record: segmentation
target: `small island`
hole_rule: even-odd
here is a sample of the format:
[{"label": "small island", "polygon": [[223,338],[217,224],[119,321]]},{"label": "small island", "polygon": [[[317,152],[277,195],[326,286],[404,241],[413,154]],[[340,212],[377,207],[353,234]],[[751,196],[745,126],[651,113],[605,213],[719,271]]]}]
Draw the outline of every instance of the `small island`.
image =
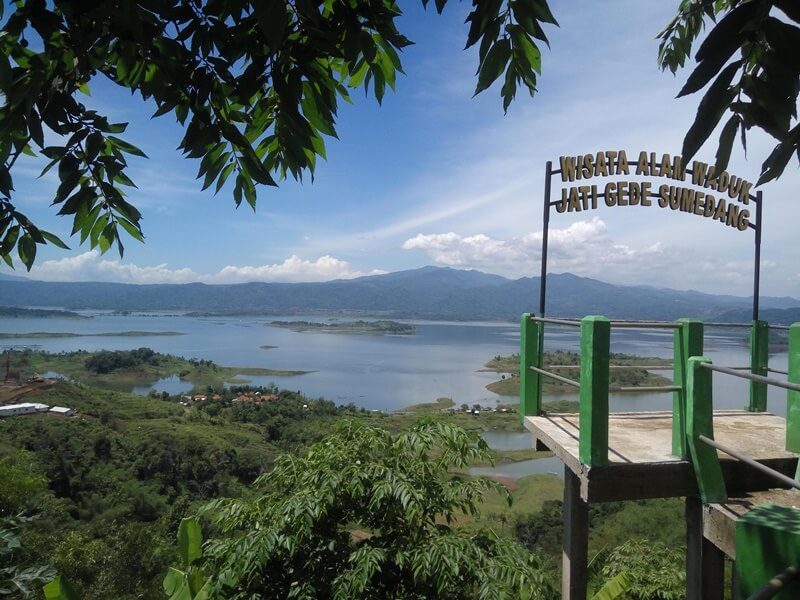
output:
[{"label": "small island", "polygon": [[296,332],[305,332],[310,331],[332,333],[346,333],[387,335],[408,335],[413,334],[417,331],[413,325],[387,320],[366,321],[359,320],[347,322],[322,322],[300,321],[273,321],[265,324],[265,326],[289,329]]},{"label": "small island", "polygon": [[89,319],[93,317],[84,315],[71,311],[51,309],[34,309],[18,307],[0,307],[0,318],[34,318],[49,319],[53,318],[72,319]]},{"label": "small island", "polygon": [[[519,354],[514,354],[509,356],[497,356],[485,363],[483,371],[490,371],[504,374],[502,379],[486,385],[487,390],[502,396],[519,396]],[[645,386],[670,385],[671,381],[653,371],[642,368],[635,369],[611,369],[609,373],[609,385],[630,387]],[[545,352],[543,359],[544,368],[558,375],[577,380],[579,376],[580,355],[575,352]],[[653,369],[668,362],[663,359],[618,353],[610,353],[611,365],[621,366],[628,365],[652,365]],[[543,391],[552,393],[575,392],[575,388],[547,377],[543,377]]]},{"label": "small island", "polygon": [[221,366],[209,360],[185,358],[156,352],[147,347],[126,351],[100,351],[94,352],[80,351],[53,353],[28,349],[14,352],[11,358],[14,368],[18,369],[25,378],[37,376],[46,373],[54,373],[93,386],[122,391],[129,391],[138,386],[150,385],[161,378],[176,376],[197,386],[221,387],[225,384],[240,384],[249,382],[246,376],[287,377],[304,375],[313,371],[275,369],[256,367],[237,367]]},{"label": "small island", "polygon": [[176,336],[185,335],[181,332],[171,331],[124,331],[122,332],[88,333],[56,332],[34,332],[12,333],[4,333],[0,332],[0,339],[37,339],[60,338],[97,337],[140,337],[163,336]]}]

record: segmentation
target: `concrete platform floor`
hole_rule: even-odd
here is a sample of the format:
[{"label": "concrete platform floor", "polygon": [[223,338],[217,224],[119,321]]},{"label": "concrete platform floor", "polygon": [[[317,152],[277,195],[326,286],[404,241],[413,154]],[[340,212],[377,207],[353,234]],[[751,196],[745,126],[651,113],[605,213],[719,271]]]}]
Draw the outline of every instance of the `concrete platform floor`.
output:
[{"label": "concrete platform floor", "polygon": [[[612,413],[609,418],[609,465],[590,469],[580,463],[578,453],[580,419],[577,414],[551,414],[525,418],[525,426],[539,442],[549,449],[565,463],[565,467],[580,478],[582,499],[590,502],[695,495],[697,488],[691,463],[671,455],[672,416],[670,411],[633,413]],[[714,436],[717,441],[739,450],[774,469],[793,476],[798,456],[784,450],[785,420],[772,414],[732,410],[722,410],[714,412]],[[721,463],[729,494],[773,488],[775,484],[771,478],[721,453]]]}]

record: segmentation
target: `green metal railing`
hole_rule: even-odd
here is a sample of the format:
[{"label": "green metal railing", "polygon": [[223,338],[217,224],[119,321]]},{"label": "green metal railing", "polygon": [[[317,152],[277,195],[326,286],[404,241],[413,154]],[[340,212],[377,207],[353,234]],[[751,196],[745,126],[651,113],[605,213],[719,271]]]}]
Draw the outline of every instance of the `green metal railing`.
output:
[{"label": "green metal railing", "polygon": [[789,362],[787,381],[776,380],[760,374],[743,372],[733,368],[715,365],[706,357],[689,357],[687,394],[689,411],[686,436],[691,450],[691,458],[702,500],[706,503],[723,502],[728,500],[717,450],[769,475],[776,481],[776,487],[792,487],[800,490],[800,484],[797,480],[800,468],[793,479],[754,460],[741,451],[726,446],[714,440],[712,379],[714,373],[743,378],[764,386],[776,386],[787,390],[787,415],[785,437],[785,447],[787,451],[796,452],[800,435],[798,416],[800,412],[800,324],[793,324],[789,330]]},{"label": "green metal railing", "polygon": [[[582,319],[547,319],[525,314],[521,321],[520,410],[522,417],[542,414],[542,382],[545,376],[579,389],[579,459],[584,466],[593,467],[608,464],[609,392],[632,391],[673,391],[672,424],[672,454],[691,462],[702,501],[707,504],[727,501],[727,493],[719,456],[723,453],[773,478],[777,487],[800,488],[800,465],[793,479],[714,439],[713,378],[715,374],[749,380],[749,400],[745,409],[752,412],[766,412],[768,385],[787,389],[785,448],[791,452],[800,452],[800,324],[773,327],[788,330],[788,365],[786,370],[770,368],[768,358],[770,326],[764,320],[750,323],[750,365],[746,367],[728,367],[715,365],[703,355],[704,329],[710,327],[747,327],[743,324],[704,323],[694,319],[683,319],[673,322],[611,321],[601,316],[589,316]],[[797,598],[800,593],[797,568],[789,565],[800,565],[800,509],[762,504],[738,519],[736,524],[737,588],[740,597],[756,600]],[[673,385],[632,388],[609,386],[609,370],[615,368],[654,368],[647,365],[610,365],[610,332],[614,328],[673,329]],[[549,369],[580,369],[579,381],[544,369],[544,326],[580,327],[580,365],[550,365]],[[770,373],[786,375],[786,382],[769,377]]]},{"label": "green metal railing", "polygon": [[[701,375],[690,390],[690,369],[697,369],[689,360],[703,355],[704,323],[695,319],[682,319],[672,322],[634,321],[613,321],[601,316],[588,316],[581,319],[555,319],[539,317],[527,313],[522,316],[520,334],[520,417],[542,415],[542,378],[549,378],[579,389],[579,456],[581,463],[591,467],[608,464],[609,393],[640,392],[672,392],[672,455],[689,460],[693,456],[691,448],[697,440],[689,433],[697,428],[698,434],[713,433],[710,373],[708,384]],[[609,370],[615,368],[647,368],[663,370],[664,366],[630,365],[610,365],[610,332],[612,328],[673,330],[673,384],[668,386],[626,387],[609,385]],[[740,375],[749,379],[750,397],[746,409],[753,412],[764,412],[767,408],[767,387],[772,381],[766,376],[770,373],[784,373],[790,382],[800,383],[800,325],[775,327],[789,330],[790,346],[788,371],[772,369],[768,365],[769,325],[764,321],[754,321],[750,326],[750,366],[733,369],[750,373]],[[575,380],[545,369],[543,363],[545,326],[580,328],[580,364],[549,367],[563,369],[580,368],[580,378]],[[800,452],[800,389],[789,391],[786,446],[788,450]],[[709,327],[749,327],[745,324],[708,323]],[[703,398],[709,399],[695,402],[689,398]],[[707,412],[709,422],[705,425],[703,421]]]}]

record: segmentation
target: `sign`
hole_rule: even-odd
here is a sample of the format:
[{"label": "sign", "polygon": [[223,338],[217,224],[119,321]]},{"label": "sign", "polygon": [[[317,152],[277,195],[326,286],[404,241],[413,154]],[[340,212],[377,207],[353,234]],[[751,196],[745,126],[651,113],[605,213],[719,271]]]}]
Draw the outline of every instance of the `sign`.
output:
[{"label": "sign", "polygon": [[[539,291],[539,316],[545,316],[549,225],[552,206],[559,213],[579,213],[597,209],[603,205],[610,207],[653,207],[688,213],[739,231],[754,229],[753,320],[758,320],[759,312],[761,230],[763,203],[762,192],[752,193],[753,183],[724,170],[717,173],[715,165],[694,160],[690,166],[684,165],[682,156],[642,151],[633,159],[623,150],[571,156],[560,156],[560,169],[554,169],[551,161],[547,162],[545,175],[540,286]],[[551,200],[552,181],[559,174],[564,185],[559,198]],[[592,183],[594,178],[610,178],[604,182]],[[650,181],[643,178],[663,178],[664,182]]]},{"label": "sign", "polygon": [[[558,213],[582,212],[596,209],[602,205],[609,207],[657,207],[691,214],[719,222],[726,226],[745,232],[750,225],[750,204],[752,183],[727,171],[716,172],[715,166],[693,160],[690,170],[685,167],[681,156],[642,151],[635,160],[631,161],[624,150],[598,152],[594,154],[560,157],[560,176],[563,183],[573,183],[600,177],[616,178],[603,184],[570,185],[561,189],[561,197],[552,202]],[[621,179],[632,175],[638,177],[657,177],[667,179],[671,182],[659,184],[653,182]]]}]

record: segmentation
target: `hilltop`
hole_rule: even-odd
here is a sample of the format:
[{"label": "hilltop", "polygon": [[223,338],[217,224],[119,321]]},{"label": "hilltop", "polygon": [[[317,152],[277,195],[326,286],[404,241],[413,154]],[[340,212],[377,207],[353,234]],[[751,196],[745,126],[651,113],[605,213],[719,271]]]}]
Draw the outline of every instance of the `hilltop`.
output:
[{"label": "hilltop", "polygon": [[[0,287],[0,305],[34,307],[57,298],[61,308],[130,311],[181,311],[196,315],[282,315],[337,314],[345,316],[362,316],[450,320],[517,320],[521,313],[535,310],[539,292],[539,277],[511,279],[478,271],[433,267],[319,283],[251,283],[216,285],[198,283],[141,285],[99,282],[46,282],[30,280],[5,280]],[[573,316],[594,313],[616,318],[671,319],[686,317],[731,321],[749,320],[750,298],[641,286],[621,286],[567,273],[548,275],[548,311],[551,316]],[[761,297],[761,308],[776,322],[791,322],[800,311],[800,299]]]}]

